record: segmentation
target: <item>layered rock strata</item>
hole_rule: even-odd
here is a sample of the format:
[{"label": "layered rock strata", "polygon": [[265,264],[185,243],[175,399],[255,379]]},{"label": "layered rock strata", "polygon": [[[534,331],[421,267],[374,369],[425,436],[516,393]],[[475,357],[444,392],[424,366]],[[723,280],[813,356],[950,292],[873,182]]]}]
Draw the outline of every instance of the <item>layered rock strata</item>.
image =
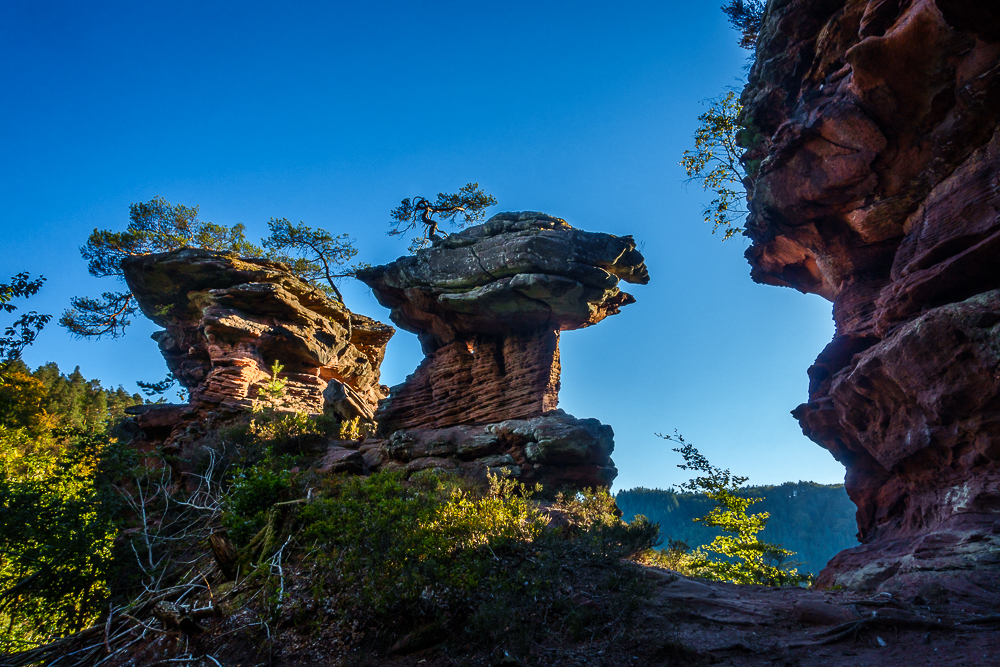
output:
[{"label": "layered rock strata", "polygon": [[388,392],[379,382],[379,369],[393,328],[351,311],[315,286],[294,276],[281,263],[186,247],[176,251],[132,257],[123,262],[125,278],[143,313],[164,329],[153,334],[172,374],[190,393],[192,410],[247,410],[260,400],[262,387],[272,380],[271,366],[277,361],[283,368],[278,377],[286,382],[278,409],[315,414],[331,411],[343,418],[371,419],[378,403]]},{"label": "layered rock strata", "polygon": [[[536,212],[498,214],[485,223],[435,241],[433,246],[389,264],[362,271],[358,277],[370,286],[381,304],[391,309],[391,320],[401,328],[418,334],[426,357],[419,367],[382,402],[376,416],[383,434],[391,437],[386,450],[388,460],[406,467],[506,467],[524,480],[583,486],[608,485],[616,473],[609,456],[613,447],[610,428],[556,412],[559,386],[559,332],[594,325],[635,300],[617,286],[620,280],[644,285],[649,279],[643,258],[631,238],[576,230],[560,219]],[[496,440],[484,457],[502,456],[504,463],[474,461],[461,449],[443,456],[407,453],[392,443],[450,441],[453,427],[462,427],[453,433]],[[530,436],[505,436],[511,423],[530,422],[542,417],[545,427],[574,433],[581,444],[566,456],[533,455],[532,443],[546,442]]]},{"label": "layered rock strata", "polygon": [[753,242],[747,254],[755,281],[818,294],[832,301],[837,334],[809,370],[809,400],[794,411],[806,434],[847,466],[846,487],[856,506],[861,546],[837,555],[820,577],[820,584],[914,590],[940,585],[989,598],[1000,591],[1000,132],[1000,11],[991,3],[954,0],[770,0],[749,82],[742,95],[751,211],[746,233]]}]

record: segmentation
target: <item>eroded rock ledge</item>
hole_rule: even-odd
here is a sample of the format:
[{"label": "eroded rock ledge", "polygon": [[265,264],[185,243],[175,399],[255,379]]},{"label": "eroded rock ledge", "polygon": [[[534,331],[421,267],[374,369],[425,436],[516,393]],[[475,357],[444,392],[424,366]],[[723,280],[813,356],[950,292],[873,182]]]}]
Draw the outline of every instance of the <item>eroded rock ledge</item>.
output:
[{"label": "eroded rock ledge", "polygon": [[[563,220],[536,212],[500,213],[486,223],[446,237],[411,256],[361,272],[358,277],[370,287],[381,304],[391,309],[391,320],[401,328],[418,334],[426,357],[419,367],[381,403],[376,418],[384,435],[391,436],[384,450],[389,466],[452,468],[503,468],[520,479],[552,485],[607,486],[617,473],[609,456],[613,448],[611,429],[592,420],[578,420],[557,410],[559,383],[558,332],[592,326],[635,300],[617,287],[620,280],[645,285],[650,277],[632,238],[575,230]],[[455,442],[490,442],[479,461]],[[554,432],[571,445],[548,446]]]},{"label": "eroded rock ledge", "polygon": [[240,258],[232,254],[184,247],[179,250],[130,258],[122,262],[126,281],[144,314],[165,329],[153,334],[171,372],[191,394],[191,405],[183,409],[188,413],[247,410],[252,407],[263,384],[271,379],[270,367],[277,360],[284,368],[279,377],[287,381],[281,409],[312,414],[331,411],[342,417],[370,419],[388,387],[379,384],[379,368],[394,328],[350,311],[316,287],[290,274],[282,264],[265,260]]},{"label": "eroded rock ledge", "polygon": [[755,281],[819,294],[833,301],[837,335],[809,370],[809,400],[794,411],[806,434],[845,464],[847,490],[858,507],[859,547],[837,555],[820,577],[820,584],[891,590],[945,586],[985,600],[1000,594],[1000,306],[1000,11],[993,3],[962,0],[770,0],[758,45],[757,58],[743,97],[752,201],[746,234],[754,241],[747,254]]}]

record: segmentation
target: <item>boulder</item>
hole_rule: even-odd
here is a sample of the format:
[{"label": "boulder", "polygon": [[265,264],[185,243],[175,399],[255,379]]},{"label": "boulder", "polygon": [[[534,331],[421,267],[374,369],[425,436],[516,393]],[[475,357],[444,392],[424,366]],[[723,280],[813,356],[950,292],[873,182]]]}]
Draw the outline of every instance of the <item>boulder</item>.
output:
[{"label": "boulder", "polygon": [[[379,448],[378,461],[394,464],[396,469],[412,472],[428,469],[440,471],[458,469],[473,477],[485,478],[487,473],[513,478],[530,486],[540,483],[551,490],[567,486],[580,489],[610,486],[617,473],[610,456],[614,448],[612,428],[594,419],[578,419],[559,409],[528,420],[509,420],[493,424],[455,426],[442,429],[411,429],[395,431]],[[374,456],[365,453],[366,460],[376,460]]]}]

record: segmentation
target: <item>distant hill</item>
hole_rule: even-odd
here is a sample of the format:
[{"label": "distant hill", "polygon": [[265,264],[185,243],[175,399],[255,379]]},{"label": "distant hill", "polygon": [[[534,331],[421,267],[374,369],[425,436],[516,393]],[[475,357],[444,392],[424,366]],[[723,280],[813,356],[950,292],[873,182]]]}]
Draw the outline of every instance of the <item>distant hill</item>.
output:
[{"label": "distant hill", "polygon": [[[770,521],[760,537],[765,541],[778,543],[797,554],[788,560],[800,562],[799,570],[817,574],[838,551],[858,545],[856,538],[855,506],[848,497],[843,485],[824,485],[801,481],[797,483],[790,482],[777,486],[762,486],[746,487],[741,494],[766,498],[750,507],[750,513],[770,512]],[[640,488],[617,492],[616,499],[618,506],[624,513],[623,520],[631,521],[638,513],[659,524],[665,547],[668,539],[683,540],[692,548],[711,542],[718,531],[695,522],[695,518],[705,516],[715,504],[704,495]]]}]

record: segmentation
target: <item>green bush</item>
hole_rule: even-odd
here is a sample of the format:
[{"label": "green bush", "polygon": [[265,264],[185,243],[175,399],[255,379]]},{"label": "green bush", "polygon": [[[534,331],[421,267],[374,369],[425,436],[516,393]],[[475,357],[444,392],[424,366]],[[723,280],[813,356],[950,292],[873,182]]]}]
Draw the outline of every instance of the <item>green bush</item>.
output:
[{"label": "green bush", "polygon": [[246,468],[237,468],[233,474],[230,486],[223,503],[222,523],[235,543],[241,546],[249,543],[254,536],[266,526],[268,513],[276,503],[292,500],[291,495],[295,486],[295,475],[290,471],[291,465],[290,457],[285,456],[274,458],[268,453],[263,461]]},{"label": "green bush", "polygon": [[[626,524],[619,520],[613,499],[604,491],[562,495],[544,511],[532,498],[535,492],[514,481],[492,476],[486,486],[460,476],[423,475],[406,480],[398,473],[378,473],[368,477],[328,477],[311,482],[317,485],[307,503],[301,481],[255,467],[241,476],[226,502],[229,526],[238,531],[243,545],[256,528],[259,532],[248,548],[257,554],[258,572],[270,582],[270,617],[287,626],[322,628],[337,622],[383,649],[405,633],[446,634],[457,642],[487,650],[501,646],[515,654],[523,652],[558,623],[558,635],[616,627],[627,619],[647,590],[637,568],[622,560],[647,550],[657,542],[657,527],[642,519]],[[285,575],[293,580],[275,581],[275,560],[287,545]],[[590,591],[601,605],[582,605],[569,599],[575,592]],[[278,499],[295,510],[293,520],[265,504]],[[256,551],[268,532],[282,533],[268,548]],[[290,590],[308,590],[306,597],[283,594]],[[291,505],[284,499],[295,496],[303,502]],[[266,528],[277,520],[284,527]]]}]

